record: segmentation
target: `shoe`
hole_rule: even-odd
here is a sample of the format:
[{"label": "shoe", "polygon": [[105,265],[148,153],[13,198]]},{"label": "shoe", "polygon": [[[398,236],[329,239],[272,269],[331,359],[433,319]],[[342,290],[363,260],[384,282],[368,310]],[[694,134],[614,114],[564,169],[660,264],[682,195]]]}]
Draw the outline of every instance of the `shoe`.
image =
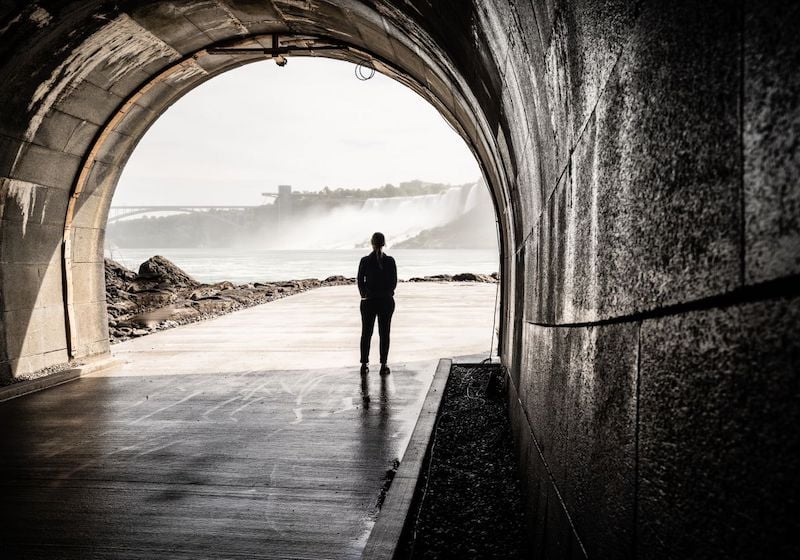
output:
[{"label": "shoe", "polygon": [[385,364],[382,364],[380,370],[380,375],[387,375],[391,373],[391,371],[389,367]]},{"label": "shoe", "polygon": [[363,365],[362,363],[360,370],[360,374],[363,375],[367,374],[369,370],[368,367],[368,366],[365,362]]}]

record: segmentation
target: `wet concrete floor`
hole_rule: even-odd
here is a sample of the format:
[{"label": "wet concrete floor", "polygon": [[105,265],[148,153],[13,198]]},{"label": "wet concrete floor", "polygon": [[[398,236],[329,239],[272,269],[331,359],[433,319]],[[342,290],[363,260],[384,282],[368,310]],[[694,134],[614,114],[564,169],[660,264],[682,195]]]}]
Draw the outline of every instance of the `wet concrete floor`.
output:
[{"label": "wet concrete floor", "polygon": [[374,521],[377,501],[386,471],[403,452],[439,358],[488,351],[495,289],[493,285],[403,284],[398,291],[398,311],[393,326],[392,375],[381,378],[374,369],[364,380],[358,374],[358,300],[350,286],[320,289],[202,323],[159,333],[113,347],[122,366],[0,405],[0,557],[9,558],[358,558]]}]

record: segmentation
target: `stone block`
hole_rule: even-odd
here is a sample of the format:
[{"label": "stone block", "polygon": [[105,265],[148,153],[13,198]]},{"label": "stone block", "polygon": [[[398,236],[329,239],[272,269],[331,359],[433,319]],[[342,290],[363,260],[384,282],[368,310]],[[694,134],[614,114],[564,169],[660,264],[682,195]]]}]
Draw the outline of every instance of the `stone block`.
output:
[{"label": "stone block", "polygon": [[565,416],[565,403],[567,387],[567,363],[559,361],[569,356],[568,332],[523,323],[522,344],[525,354],[519,382],[520,397],[530,424],[532,433],[540,448],[556,483],[561,484],[566,477],[567,434],[568,420]]},{"label": "stone block", "polygon": [[508,128],[505,121],[509,117],[501,112],[500,115],[501,124],[496,131],[495,140],[496,151],[500,159],[499,163],[508,183],[510,186],[515,183],[517,174],[517,156],[513,149],[512,142]]},{"label": "stone block", "polygon": [[632,556],[634,528],[636,385],[638,350],[638,324],[626,324],[579,328],[549,328],[527,324],[526,329],[526,359],[521,376],[520,389],[531,426],[565,506],[589,556],[600,558],[625,558]]},{"label": "stone block", "polygon": [[66,335],[66,326],[63,302],[56,306],[46,307],[39,310],[42,315],[42,327],[41,331],[42,343],[42,347],[46,353],[58,352],[66,349],[67,342]]},{"label": "stone block", "polygon": [[31,310],[37,306],[37,300],[42,281],[40,265],[36,264],[3,263],[0,269],[0,294],[2,298],[4,311]]},{"label": "stone block", "polygon": [[18,179],[32,183],[56,188],[66,191],[70,191],[82,162],[80,157],[33,144],[26,143],[21,151],[16,164],[7,176],[14,179]]},{"label": "stone block", "polygon": [[111,165],[118,164],[124,164],[127,160],[135,147],[139,139],[116,131],[110,131],[106,136],[96,155],[96,161]]},{"label": "stone block", "polygon": [[599,104],[597,115],[600,185],[612,187],[598,191],[598,207],[605,232],[597,245],[613,251],[598,256],[599,275],[605,279],[602,291],[613,294],[617,286],[623,286],[623,293],[601,308],[600,316],[612,317],[624,309],[637,310],[693,300],[730,290],[738,285],[741,249],[739,240],[741,223],[740,196],[741,165],[737,142],[739,135],[739,37],[730,31],[737,28],[741,13],[738,2],[730,1],[710,5],[676,4],[645,6],[631,39]]},{"label": "stone block", "polygon": [[519,219],[518,230],[520,234],[519,240],[527,238],[536,227],[539,221],[544,203],[546,190],[542,168],[541,152],[527,145],[521,159],[514,192],[515,196],[515,206]]},{"label": "stone block", "polygon": [[528,320],[551,323],[583,322],[618,317],[724,293],[738,287],[740,279],[741,235],[740,155],[738,145],[738,67],[736,35],[729,32],[737,22],[735,6],[703,7],[699,16],[694,9],[671,5],[645,10],[574,151],[570,183],[562,180],[544,212],[535,250],[538,262]]},{"label": "stone block", "polygon": [[216,2],[196,2],[182,7],[182,16],[188,20],[205,35],[215,42],[223,41],[240,36],[249,35],[249,30],[233,15]]},{"label": "stone block", "polygon": [[60,252],[63,238],[63,225],[59,224],[43,223],[43,224],[30,220],[25,225],[23,233],[23,222],[0,220],[0,263],[4,268],[15,264],[38,265],[46,265],[50,263],[56,253]]},{"label": "stone block", "polygon": [[0,177],[0,196],[5,196],[5,201],[0,207],[0,219],[19,224],[19,228],[23,235],[27,232],[27,224],[50,224],[63,226],[68,196],[63,190],[18,180],[13,180]]},{"label": "stone block", "polygon": [[[553,189],[564,168],[563,158],[559,163],[557,153],[549,100],[545,86],[545,53],[540,36],[540,31],[534,12],[534,7],[526,2],[514,2],[514,11],[518,27],[523,35],[512,46],[504,76],[513,76],[520,90],[521,97],[526,109],[526,128],[529,132],[530,140],[527,148],[529,152],[534,152],[538,160],[537,172],[548,193]],[[514,123],[519,127],[521,123]]]},{"label": "stone block", "polygon": [[24,147],[24,143],[18,140],[0,134],[0,177],[6,177],[11,173],[12,167],[17,158],[17,156],[20,151]]},{"label": "stone block", "polygon": [[546,491],[544,508],[546,516],[542,524],[542,534],[537,536],[540,543],[541,557],[546,560],[586,560],[587,556],[584,551],[572,528],[569,518],[566,513],[555,486],[551,483],[546,486]]},{"label": "stone block", "polygon": [[76,354],[85,355],[92,353],[99,353],[88,350],[79,351],[78,348],[89,348],[96,347],[96,342],[103,341],[108,345],[108,328],[106,314],[106,305],[104,300],[87,303],[77,303],[74,307],[74,339],[76,343]]},{"label": "stone block", "polygon": [[6,355],[12,359],[17,359],[23,356],[40,353],[41,339],[40,333],[41,325],[36,316],[40,311],[37,309],[19,309],[2,312],[2,317],[5,333],[4,339],[6,347]]},{"label": "stone block", "polygon": [[9,361],[10,369],[14,377],[32,373],[48,367],[68,362],[69,358],[66,349],[62,349],[51,352],[27,356]]},{"label": "stone block", "polygon": [[477,24],[485,35],[486,44],[485,49],[492,55],[494,66],[501,69],[505,68],[511,46],[514,39],[514,34],[509,32],[513,24],[512,9],[510,3],[504,1],[489,0],[476,3]]},{"label": "stone block", "polygon": [[394,58],[393,62],[401,69],[408,73],[409,77],[419,83],[425,83],[425,77],[427,69],[420,59],[420,56],[417,48],[412,42],[403,42],[396,37],[391,35],[390,39]]},{"label": "stone block", "polygon": [[74,133],[83,122],[82,120],[57,110],[53,110],[48,113],[39,126],[33,139],[33,143],[58,152],[64,151]]},{"label": "stone block", "polygon": [[621,324],[585,329],[570,329],[569,336],[570,354],[562,359],[569,362],[563,414],[567,420],[566,475],[558,489],[589,558],[629,558],[633,557],[635,481],[636,390],[639,328],[637,324]]},{"label": "stone block", "polygon": [[39,269],[40,285],[36,302],[36,306],[41,308],[57,306],[63,306],[63,286],[62,263],[62,251],[60,250],[53,253],[51,260],[48,264],[42,264]]},{"label": "stone block", "polygon": [[93,302],[105,302],[104,264],[102,260],[98,262],[81,262],[72,264],[72,291],[74,305]]},{"label": "stone block", "polygon": [[[285,2],[279,7],[282,18],[293,31],[303,33],[325,35],[347,42],[358,44],[360,37],[358,31],[352,22],[347,11],[338,3],[321,0],[307,0],[302,6],[292,2]],[[315,18],[309,18],[309,10],[315,14]]]},{"label": "stone block", "polygon": [[99,134],[100,127],[83,119],[75,129],[64,148],[64,152],[81,157],[81,159],[85,158],[92,146],[96,136]]},{"label": "stone block", "polygon": [[76,211],[81,210],[81,197],[95,195],[99,196],[111,190],[115,185],[116,181],[121,173],[121,166],[107,163],[96,159],[91,170],[83,186],[80,197],[76,205]]},{"label": "stone block", "polygon": [[387,60],[392,60],[394,56],[391,42],[386,31],[385,22],[381,19],[377,21],[367,21],[363,19],[356,19],[354,23],[361,39],[360,43],[364,45],[368,50],[381,58]]},{"label": "stone block", "polygon": [[507,296],[506,325],[510,326],[511,332],[505,334],[508,340],[507,355],[511,357],[511,374],[515,384],[519,387],[521,372],[524,366],[524,355],[521,351],[524,334],[524,317],[522,312],[524,307],[524,295],[526,291],[526,284],[523,272],[526,268],[526,253],[524,247],[508,257],[509,266],[508,266],[511,290]]},{"label": "stone block", "polygon": [[182,94],[167,82],[163,81],[154,85],[145,93],[137,99],[136,104],[142,107],[150,110],[160,116],[166,108],[179,98]]},{"label": "stone block", "polygon": [[796,333],[800,318],[800,298],[764,301],[720,309],[693,312],[643,322],[641,338],[638,548],[640,558],[791,558],[799,556],[797,498],[800,493],[800,480],[797,476],[797,459],[800,455],[800,404],[797,391],[800,373],[800,343]]},{"label": "stone block", "polygon": [[546,541],[548,529],[548,497],[553,488],[551,480],[535,444],[535,443],[528,431],[528,444],[525,449],[526,457],[525,463],[526,469],[525,473],[521,479],[524,483],[523,491],[525,498],[526,521],[528,525],[528,533],[531,546],[531,550],[542,551],[546,550]]},{"label": "stone block", "polygon": [[118,124],[114,130],[119,133],[136,138],[141,138],[150,126],[155,122],[158,117],[156,113],[139,105],[134,104],[126,114],[124,119]]},{"label": "stone block", "polygon": [[10,360],[11,369],[12,373],[12,377],[16,377],[35,372],[44,368],[46,363],[44,355],[40,354],[35,354]]},{"label": "stone block", "polygon": [[434,97],[446,108],[446,112],[453,116],[456,114],[455,103],[451,86],[444,82],[436,72],[430,68],[427,68],[425,74],[425,80],[424,84]]},{"label": "stone block", "polygon": [[572,267],[580,264],[567,260],[571,255],[572,244],[567,236],[569,213],[568,200],[571,184],[571,175],[567,172],[560,180],[556,189],[544,202],[540,218],[527,241],[528,264],[526,274],[530,285],[526,293],[524,316],[529,321],[540,323],[555,324],[562,318],[565,304],[564,293]]},{"label": "stone block", "polygon": [[58,110],[101,127],[112,116],[123,103],[123,98],[93,84],[87,81],[83,81],[57,102]]},{"label": "stone block", "polygon": [[220,0],[219,3],[225,6],[229,12],[247,28],[250,34],[263,33],[270,33],[276,30],[286,29],[286,25],[275,6],[271,3],[264,2],[260,0]]},{"label": "stone block", "polygon": [[559,0],[541,0],[543,1],[531,2],[533,9],[535,18],[539,32],[539,38],[542,50],[545,52],[549,49],[552,38],[554,23],[556,19],[557,6],[560,4]]},{"label": "stone block", "polygon": [[2,314],[2,319],[7,326],[5,340],[9,358],[18,358],[44,354],[66,349],[65,324],[63,308],[60,301],[57,306],[45,307],[40,307],[30,310],[24,310],[8,311]]},{"label": "stone block", "polygon": [[800,47],[795,33],[800,23],[800,6],[793,2],[759,2],[747,1],[746,5],[744,39],[744,136],[745,256],[745,282],[751,284],[800,273],[800,150],[796,144],[800,134]]},{"label": "stone block", "polygon": [[123,99],[126,99],[136,91],[146,84],[162,69],[170,63],[170,61],[162,58],[150,62],[144,66],[139,68],[133,69],[117,79],[111,85],[109,91]]},{"label": "stone block", "polygon": [[73,229],[72,248],[72,263],[91,263],[102,262],[104,258],[104,243],[105,233],[104,229],[77,227]]},{"label": "stone block", "polygon": [[110,350],[110,345],[108,339],[107,338],[89,342],[81,342],[74,350],[75,357],[79,359],[89,357],[109,354]]},{"label": "stone block", "polygon": [[91,171],[85,189],[77,200],[73,220],[74,227],[86,227],[96,229],[104,228],[107,220],[107,214],[113,195],[113,189],[116,185],[121,169],[97,162]]},{"label": "stone block", "polygon": [[150,3],[134,7],[129,13],[130,17],[145,30],[173,49],[178,53],[185,55],[208,45],[213,40],[199,29],[188,19],[184,17],[182,12],[189,10],[197,3],[189,0],[177,0],[168,4]]}]

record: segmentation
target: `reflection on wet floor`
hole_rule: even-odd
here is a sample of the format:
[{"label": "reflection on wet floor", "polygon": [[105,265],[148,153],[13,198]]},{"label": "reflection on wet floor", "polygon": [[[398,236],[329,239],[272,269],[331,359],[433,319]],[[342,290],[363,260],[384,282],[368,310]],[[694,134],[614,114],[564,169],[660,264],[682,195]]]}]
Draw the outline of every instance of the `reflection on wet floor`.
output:
[{"label": "reflection on wet floor", "polygon": [[3,496],[0,518],[0,538],[5,553],[27,558],[153,556],[169,551],[169,557],[238,556],[257,558],[290,558],[357,557],[372,525],[385,471],[402,454],[435,366],[434,362],[399,365],[390,376],[362,375],[350,369],[273,372],[245,371],[223,375],[92,377],[0,405],[0,419],[6,435],[0,441],[0,484]]},{"label": "reflection on wet floor", "polygon": [[0,404],[0,557],[49,558],[357,558],[373,524],[385,472],[403,452],[440,356],[482,352],[490,337],[495,287],[488,285],[420,285],[398,287],[398,307],[392,327],[392,359],[404,355],[408,363],[392,362],[392,374],[383,378],[375,371],[362,379],[357,368],[357,345],[360,323],[357,292],[353,286],[315,290],[209,321],[158,333],[113,346],[115,355],[124,365],[49,390]]}]

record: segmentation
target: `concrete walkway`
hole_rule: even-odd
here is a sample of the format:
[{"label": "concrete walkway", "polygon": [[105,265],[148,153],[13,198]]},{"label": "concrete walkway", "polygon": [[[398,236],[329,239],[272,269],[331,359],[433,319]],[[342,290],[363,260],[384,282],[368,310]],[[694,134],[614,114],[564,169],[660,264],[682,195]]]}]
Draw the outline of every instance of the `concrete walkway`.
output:
[{"label": "concrete walkway", "polygon": [[358,301],[354,287],[323,288],[209,321],[152,335],[114,346],[114,355],[124,362],[120,367],[0,405],[0,492],[0,540],[4,557],[54,558],[358,558],[377,513],[377,503],[386,470],[403,452],[439,357],[489,351],[495,285],[441,284],[403,284],[398,291],[398,310],[393,324],[392,375],[383,379],[373,371],[365,380],[358,375]]}]

